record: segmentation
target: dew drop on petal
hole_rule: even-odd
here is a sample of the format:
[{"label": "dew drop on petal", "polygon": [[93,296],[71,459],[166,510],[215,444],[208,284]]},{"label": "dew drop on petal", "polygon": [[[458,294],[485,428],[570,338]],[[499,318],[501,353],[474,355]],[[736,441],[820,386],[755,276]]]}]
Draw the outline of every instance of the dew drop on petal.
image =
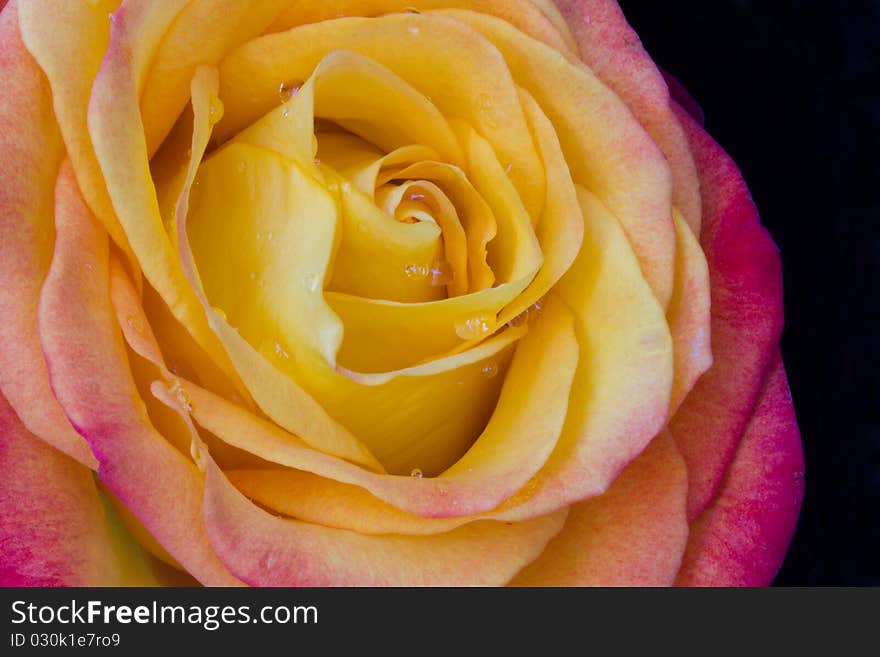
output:
[{"label": "dew drop on petal", "polygon": [[483,376],[490,379],[498,375],[499,369],[497,364],[493,362],[489,362],[483,367],[481,371]]},{"label": "dew drop on petal", "polygon": [[421,479],[423,477],[423,473],[421,469],[417,468],[413,468],[410,474],[411,478],[412,477]]},{"label": "dew drop on petal", "polygon": [[281,103],[285,103],[292,99],[300,90],[302,82],[298,80],[291,80],[281,83],[279,86],[279,98]]},{"label": "dew drop on petal", "polygon": [[464,320],[455,324],[455,331],[459,338],[463,340],[471,340],[480,338],[491,332],[492,328],[489,318],[484,317],[472,317]]},{"label": "dew drop on petal", "polygon": [[491,98],[488,94],[484,93],[479,95],[478,102],[479,110],[483,117],[486,124],[490,127],[497,128],[499,123],[496,111]]},{"label": "dew drop on petal", "polygon": [[279,342],[276,341],[274,344],[274,349],[276,357],[283,359],[289,359],[290,357],[289,353],[283,349]]},{"label": "dew drop on petal", "polygon": [[411,193],[408,197],[409,200],[415,202],[422,201],[426,198],[424,193],[415,192]]},{"label": "dew drop on petal", "polygon": [[316,274],[312,273],[308,273],[303,276],[303,285],[307,291],[312,292],[318,291],[319,283],[319,278]]},{"label": "dew drop on petal", "polygon": [[408,32],[412,35],[417,37],[420,33],[420,28],[414,25],[408,27]]},{"label": "dew drop on petal", "polygon": [[213,307],[214,312],[224,321],[228,319],[226,314],[221,308],[217,307]]},{"label": "dew drop on petal", "polygon": [[169,390],[175,397],[180,404],[186,411],[191,413],[193,411],[193,407],[189,395],[183,388],[179,380],[175,380],[170,387]]},{"label": "dew drop on petal", "polygon": [[289,116],[290,112],[289,108],[285,107],[282,110],[282,116],[286,118],[287,117]]},{"label": "dew drop on petal", "polygon": [[431,285],[437,287],[451,284],[454,278],[451,267],[447,261],[441,261],[434,264],[434,266],[430,269],[431,281]]}]

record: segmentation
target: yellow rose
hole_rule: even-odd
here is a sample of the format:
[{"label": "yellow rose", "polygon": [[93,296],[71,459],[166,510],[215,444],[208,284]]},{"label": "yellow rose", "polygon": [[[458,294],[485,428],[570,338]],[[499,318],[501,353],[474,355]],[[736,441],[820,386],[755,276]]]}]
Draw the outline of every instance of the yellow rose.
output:
[{"label": "yellow rose", "polygon": [[734,165],[677,101],[611,0],[251,0],[18,0],[0,13],[0,112],[0,311],[2,571],[5,584],[169,584],[193,578],[206,585],[409,585],[762,584],[774,577],[793,531],[802,495],[800,442],[777,345],[782,321],[779,260]]}]

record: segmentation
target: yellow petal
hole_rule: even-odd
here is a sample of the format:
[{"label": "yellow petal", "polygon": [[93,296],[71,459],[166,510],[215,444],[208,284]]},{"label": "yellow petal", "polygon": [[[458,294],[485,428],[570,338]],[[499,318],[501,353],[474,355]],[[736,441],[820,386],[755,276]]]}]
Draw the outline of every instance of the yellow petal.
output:
[{"label": "yellow petal", "polygon": [[[278,85],[290,79],[307,79],[323,57],[333,50],[350,49],[385,66],[431,100],[444,116],[458,116],[471,123],[495,150],[503,163],[512,163],[511,178],[529,214],[538,217],[544,200],[544,176],[507,66],[497,50],[475,31],[458,21],[429,15],[397,14],[373,19],[347,18],[306,25],[255,39],[231,52],[221,63],[221,97],[226,106],[226,118],[217,128],[234,132],[249,124],[277,104]],[[437,52],[457,52],[456,57],[438,57]]]},{"label": "yellow petal", "polygon": [[87,117],[91,90],[109,42],[111,21],[107,18],[120,4],[120,0],[101,0],[93,3],[79,2],[58,3],[51,0],[24,0],[18,3],[23,40],[47,76],[52,89],[56,117],[80,188],[88,204],[116,243],[130,255],[128,239],[115,213],[104,182],[104,178],[94,152],[88,130]]},{"label": "yellow petal", "polygon": [[516,496],[504,505],[498,517],[513,520],[540,514],[603,492],[626,464],[638,455],[666,423],[673,379],[672,339],[663,311],[641,274],[638,263],[621,227],[600,202],[586,190],[577,188],[585,222],[584,245],[575,263],[554,289],[572,310],[581,354],[570,401],[566,425],[555,450],[542,471]]},{"label": "yellow petal", "polygon": [[586,67],[572,63],[547,46],[525,35],[503,21],[487,15],[461,10],[448,10],[441,12],[473,26],[488,38],[502,53],[516,82],[532,94],[554,126],[575,182],[591,191],[617,218],[632,244],[645,277],[663,307],[668,305],[672,293],[675,265],[675,229],[672,217],[672,174],[666,158],[625,104]]}]

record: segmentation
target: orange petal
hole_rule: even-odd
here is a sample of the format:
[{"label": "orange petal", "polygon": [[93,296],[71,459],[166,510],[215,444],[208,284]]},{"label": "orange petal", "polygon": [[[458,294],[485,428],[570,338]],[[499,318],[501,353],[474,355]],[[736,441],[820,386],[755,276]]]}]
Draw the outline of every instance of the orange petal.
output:
[{"label": "orange petal", "polygon": [[681,211],[694,234],[699,237],[701,221],[701,202],[699,180],[686,135],[672,109],[669,91],[661,73],[642,47],[637,34],[630,28],[617,2],[610,0],[559,0],[557,4],[568,22],[580,48],[582,59],[630,108],[669,160],[673,178],[673,203]]},{"label": "orange petal", "polygon": [[127,237],[115,213],[104,182],[104,178],[94,152],[87,124],[87,115],[92,86],[108,46],[111,22],[107,16],[118,8],[121,0],[98,0],[94,2],[69,2],[60,4],[51,0],[25,0],[20,3],[20,23],[24,42],[45,73],[51,86],[56,117],[79,185],[88,204],[115,241],[127,255],[133,266],[137,267],[129,246]]},{"label": "orange petal", "polygon": [[63,156],[63,146],[52,111],[50,90],[37,65],[25,49],[19,34],[17,8],[14,2],[0,14],[0,82],[9,91],[0,105],[0,176],[4,181],[0,189],[0,281],[0,317],[0,389],[28,429],[79,462],[91,468],[97,467],[97,462],[85,442],[70,425],[52,393],[37,330],[37,309],[41,285],[48,271],[54,239],[53,198],[56,175]]},{"label": "orange petal", "polygon": [[232,572],[250,584],[265,586],[436,586],[498,585],[505,583],[521,568],[540,554],[546,544],[562,528],[567,510],[527,522],[510,524],[487,521],[470,524],[437,536],[366,536],[347,531],[277,518],[253,505],[229,483],[224,474],[208,459],[205,495],[205,522],[213,548]]},{"label": "orange petal", "polygon": [[207,544],[201,514],[202,478],[194,466],[153,430],[126,365],[126,356],[109,300],[108,238],[86,207],[71,174],[59,176],[56,200],[56,245],[52,265],[42,293],[39,312],[40,335],[49,367],[52,387],[71,422],[89,443],[100,464],[98,474],[111,491],[119,497],[156,539],[193,576],[207,584],[232,585],[237,582],[217,560]]},{"label": "orange petal", "polygon": [[670,586],[674,583],[688,539],[688,525],[686,515],[687,475],[684,462],[669,434],[663,431],[634,462],[626,467],[607,492],[596,498],[574,505],[571,509],[564,528],[537,560],[528,566],[510,583],[514,586]]}]

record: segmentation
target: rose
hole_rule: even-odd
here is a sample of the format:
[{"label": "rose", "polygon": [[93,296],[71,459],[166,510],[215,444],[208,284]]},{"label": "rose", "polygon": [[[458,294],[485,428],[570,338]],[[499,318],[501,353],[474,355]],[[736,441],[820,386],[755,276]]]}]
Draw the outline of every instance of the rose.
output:
[{"label": "rose", "polygon": [[775,575],[792,533],[802,494],[803,456],[777,343],[782,323],[780,261],[735,166],[702,129],[695,104],[654,66],[611,1],[373,0],[323,2],[202,0],[57,2],[18,0],[0,13],[0,75],[7,93],[0,107],[0,232],[0,348],[3,583],[15,584],[180,583],[190,575],[203,584],[765,584]]}]

